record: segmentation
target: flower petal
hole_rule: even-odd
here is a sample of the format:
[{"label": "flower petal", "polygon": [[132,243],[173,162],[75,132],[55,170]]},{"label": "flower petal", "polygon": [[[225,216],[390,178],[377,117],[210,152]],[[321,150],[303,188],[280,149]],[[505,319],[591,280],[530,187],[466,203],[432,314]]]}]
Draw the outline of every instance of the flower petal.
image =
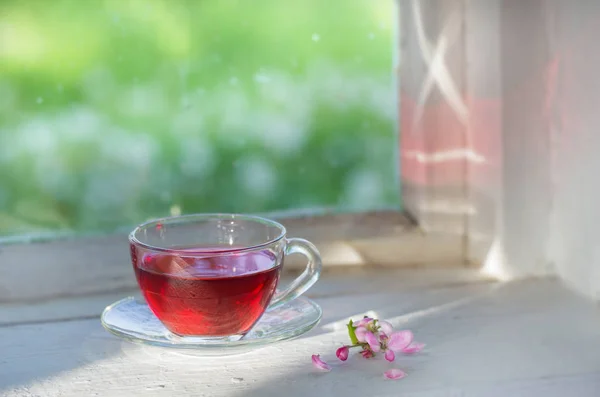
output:
[{"label": "flower petal", "polygon": [[413,339],[413,335],[411,331],[405,330],[403,331],[393,332],[390,336],[387,344],[388,348],[396,352],[401,351],[405,348],[409,346]]},{"label": "flower petal", "polygon": [[349,350],[348,346],[343,346],[339,348],[338,348],[336,352],[336,356],[342,361],[346,361],[348,358],[349,354]]},{"label": "flower petal", "polygon": [[388,322],[384,320],[379,320],[378,323],[382,332],[386,334],[386,336],[392,335],[393,329],[392,325]]},{"label": "flower petal", "polygon": [[395,354],[393,350],[388,349],[385,353],[385,359],[390,362],[393,362],[395,359]]},{"label": "flower petal", "polygon": [[380,344],[378,338],[371,332],[367,332],[365,335],[365,339],[367,343],[368,343],[371,350],[376,353],[380,351]]},{"label": "flower petal", "polygon": [[373,352],[372,354],[371,350],[363,350],[360,352],[363,357],[368,359],[373,357]]},{"label": "flower petal", "polygon": [[356,336],[358,341],[362,343],[366,342],[365,336],[368,331],[365,327],[359,327],[355,330],[355,334]]},{"label": "flower petal", "polygon": [[332,370],[331,369],[330,365],[329,365],[320,359],[320,355],[312,355],[312,362],[315,367],[321,370],[328,371]]},{"label": "flower petal", "polygon": [[353,326],[356,327],[362,327],[367,326],[365,325],[374,319],[367,317],[363,318],[363,319],[353,322]]},{"label": "flower petal", "polygon": [[407,354],[414,354],[420,352],[425,346],[425,344],[419,342],[416,342],[412,343],[408,346],[403,349],[402,348],[402,353]]},{"label": "flower petal", "polygon": [[404,378],[407,374],[405,372],[399,369],[391,369],[389,370],[384,372],[384,376],[388,379],[390,379],[395,380]]}]

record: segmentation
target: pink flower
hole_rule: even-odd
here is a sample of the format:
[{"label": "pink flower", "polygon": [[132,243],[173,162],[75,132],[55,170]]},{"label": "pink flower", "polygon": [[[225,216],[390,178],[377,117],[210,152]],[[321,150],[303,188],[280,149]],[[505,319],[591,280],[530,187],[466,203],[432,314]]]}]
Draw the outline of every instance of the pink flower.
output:
[{"label": "pink flower", "polygon": [[384,356],[387,361],[392,362],[395,360],[395,354],[393,350],[389,349],[385,352],[385,354]]},{"label": "pink flower", "polygon": [[[349,337],[352,343],[339,347],[336,351],[336,355],[339,360],[344,361],[348,360],[350,349],[355,347],[361,349],[360,354],[365,358],[370,358],[375,357],[376,353],[381,352],[388,362],[393,362],[399,353],[408,354],[414,354],[422,350],[425,345],[414,341],[412,332],[408,330],[394,332],[391,324],[388,321],[369,318],[366,317],[358,321],[350,321],[347,325]],[[331,371],[332,367],[322,360],[319,355],[312,355],[312,362],[314,366],[320,370],[327,371]],[[401,379],[407,375],[401,370],[393,368],[385,372],[384,375],[387,379]]]},{"label": "pink flower", "polygon": [[417,342],[413,342],[408,346],[403,349],[402,348],[402,353],[407,354],[414,354],[420,352],[425,346],[425,344]]},{"label": "pink flower", "polygon": [[348,359],[349,353],[349,347],[347,346],[343,346],[339,348],[338,348],[336,352],[336,356],[342,361],[346,361]]},{"label": "pink flower", "polygon": [[379,320],[378,323],[379,327],[380,325],[380,330],[387,336],[391,335],[393,331],[393,329],[392,325],[388,322],[384,320]]},{"label": "pink flower", "polygon": [[389,337],[386,344],[388,349],[390,349],[396,352],[402,351],[402,350],[410,345],[413,339],[413,335],[411,331],[406,330],[402,331],[393,332]]},{"label": "pink flower", "polygon": [[375,353],[379,352],[381,348],[379,339],[371,332],[367,332],[365,335],[365,340],[368,344],[371,351]]},{"label": "pink flower", "polygon": [[353,327],[357,328],[366,326],[369,322],[373,321],[373,319],[368,317],[364,317],[364,318],[358,321],[353,322]]},{"label": "pink flower", "polygon": [[362,326],[355,329],[355,333],[356,337],[359,342],[364,343],[366,342],[366,334],[369,332],[366,327]]},{"label": "pink flower", "polygon": [[369,350],[363,350],[360,352],[363,357],[368,359],[373,357],[373,352]]},{"label": "pink flower", "polygon": [[392,362],[395,360],[395,352],[402,352],[411,344],[413,337],[412,332],[408,331],[400,331],[394,332],[389,336],[389,338],[384,335],[381,338],[382,349],[385,353],[384,357],[387,361]]},{"label": "pink flower", "polygon": [[395,380],[404,378],[406,376],[405,372],[399,369],[391,369],[389,370],[384,372],[384,376],[388,379]]},{"label": "pink flower", "polygon": [[320,355],[312,355],[312,362],[314,366],[318,369],[325,371],[331,371],[331,366],[326,363],[320,359]]}]

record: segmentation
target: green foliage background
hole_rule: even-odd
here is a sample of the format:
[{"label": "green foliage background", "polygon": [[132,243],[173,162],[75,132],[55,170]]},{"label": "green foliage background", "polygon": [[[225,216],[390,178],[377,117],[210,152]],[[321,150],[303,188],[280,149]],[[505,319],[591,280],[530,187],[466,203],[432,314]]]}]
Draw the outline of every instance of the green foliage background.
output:
[{"label": "green foliage background", "polygon": [[64,231],[108,231],[172,213],[213,212],[259,212],[290,209],[327,208],[358,210],[399,205],[396,124],[392,70],[395,11],[393,0],[314,0],[292,1],[270,0],[3,0],[0,4],[0,235]]}]

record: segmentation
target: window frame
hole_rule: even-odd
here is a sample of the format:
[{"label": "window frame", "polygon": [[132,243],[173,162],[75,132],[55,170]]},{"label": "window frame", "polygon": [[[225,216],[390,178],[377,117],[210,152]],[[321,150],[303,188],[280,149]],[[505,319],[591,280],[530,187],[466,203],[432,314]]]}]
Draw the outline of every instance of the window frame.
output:
[{"label": "window frame", "polygon": [[[449,120],[443,115],[436,118],[434,128],[414,132],[415,126],[405,122],[415,116],[406,104],[416,100],[431,71],[431,62],[424,58],[418,46],[420,38],[414,28],[414,13],[410,12],[416,3],[408,0],[399,0],[400,24],[399,56],[394,67],[398,81],[406,84],[397,84],[399,117],[398,130],[400,146],[402,212],[385,210],[359,213],[300,214],[294,211],[267,215],[283,223],[288,229],[288,236],[305,238],[313,242],[322,254],[325,271],[355,266],[444,266],[463,267],[468,264],[468,215],[460,211],[452,212],[447,209],[467,203],[468,185],[468,165],[465,156],[452,160],[458,176],[448,184],[441,183],[446,177],[446,170],[439,163],[422,161],[422,157],[439,150],[439,139],[443,124]],[[136,289],[135,281],[129,263],[129,252],[126,232],[108,235],[68,238],[42,241],[12,240],[12,244],[0,244],[0,302],[33,302],[62,297],[79,296]],[[429,16],[427,29],[440,32],[446,14],[462,4],[462,0],[423,2]],[[460,78],[465,64],[464,49],[464,29],[458,33],[457,43],[448,54],[449,72]],[[290,258],[285,268],[290,271],[297,271],[305,266],[303,260]],[[458,144],[465,146],[468,135],[464,126],[458,129]],[[424,108],[440,99],[433,94],[425,100]],[[459,90],[464,93],[465,79],[458,79]]]}]

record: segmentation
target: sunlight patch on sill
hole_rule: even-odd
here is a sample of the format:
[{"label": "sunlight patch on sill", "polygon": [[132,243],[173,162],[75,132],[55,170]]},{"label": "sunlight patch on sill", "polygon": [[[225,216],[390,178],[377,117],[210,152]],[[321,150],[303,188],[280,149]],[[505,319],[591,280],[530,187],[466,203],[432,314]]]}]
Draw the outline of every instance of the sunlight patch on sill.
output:
[{"label": "sunlight patch on sill", "polygon": [[496,278],[500,281],[506,281],[512,278],[511,277],[507,270],[506,261],[502,244],[497,237],[493,242],[485,259],[481,272],[484,275]]},{"label": "sunlight patch on sill", "polygon": [[481,164],[486,162],[485,157],[470,149],[464,148],[458,148],[451,150],[445,150],[431,153],[427,153],[419,151],[407,151],[403,153],[403,157],[410,159],[415,159],[418,163],[427,164],[435,164],[453,161],[465,160],[472,163]]},{"label": "sunlight patch on sill", "polygon": [[[327,266],[362,266],[367,264],[367,262],[358,250],[348,243],[344,242],[333,242],[329,243],[319,244],[318,250],[319,249],[322,259],[323,264]],[[300,255],[297,255],[286,258],[285,268],[290,269],[304,268],[306,265],[306,258]]]}]

